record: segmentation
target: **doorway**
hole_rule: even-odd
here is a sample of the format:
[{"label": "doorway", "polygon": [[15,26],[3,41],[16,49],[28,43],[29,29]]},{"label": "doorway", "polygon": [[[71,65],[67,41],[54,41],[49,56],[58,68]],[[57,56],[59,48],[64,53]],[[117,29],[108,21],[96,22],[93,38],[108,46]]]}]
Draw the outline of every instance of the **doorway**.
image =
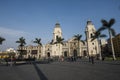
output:
[{"label": "doorway", "polygon": [[50,57],[50,52],[48,52],[47,55],[47,57]]},{"label": "doorway", "polygon": [[73,56],[76,57],[77,57],[77,52],[76,48],[73,52]]},{"label": "doorway", "polygon": [[64,57],[67,57],[67,51],[64,52]]}]

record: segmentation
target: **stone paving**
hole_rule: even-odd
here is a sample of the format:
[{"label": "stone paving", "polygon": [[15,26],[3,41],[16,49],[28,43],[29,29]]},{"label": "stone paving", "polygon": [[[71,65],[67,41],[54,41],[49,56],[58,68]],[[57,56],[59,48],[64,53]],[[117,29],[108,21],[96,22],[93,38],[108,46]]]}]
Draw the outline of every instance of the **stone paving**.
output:
[{"label": "stone paving", "polygon": [[120,61],[95,61],[95,64],[92,64],[86,60],[79,60],[81,61],[73,62],[55,62],[43,64],[35,64],[37,63],[29,64],[25,64],[13,66],[12,67],[10,66],[0,65],[0,80],[120,80]]}]

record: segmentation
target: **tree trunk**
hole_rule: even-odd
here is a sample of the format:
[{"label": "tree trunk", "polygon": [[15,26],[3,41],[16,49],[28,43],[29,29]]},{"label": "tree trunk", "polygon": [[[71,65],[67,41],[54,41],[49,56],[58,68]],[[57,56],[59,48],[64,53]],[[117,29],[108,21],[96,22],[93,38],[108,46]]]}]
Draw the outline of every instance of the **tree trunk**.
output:
[{"label": "tree trunk", "polygon": [[78,55],[80,55],[79,44],[79,39],[78,42]]},{"label": "tree trunk", "polygon": [[113,60],[116,60],[114,49],[112,38],[111,32],[109,28],[108,32],[109,30],[109,34],[111,46],[112,50]]},{"label": "tree trunk", "polygon": [[59,47],[59,55],[61,58],[60,51],[60,43],[58,43]]},{"label": "tree trunk", "polygon": [[99,48],[100,60],[102,60],[101,48],[101,44],[99,38],[98,40],[98,44]]},{"label": "tree trunk", "polygon": [[23,59],[23,46],[21,46],[20,55],[20,59]]},{"label": "tree trunk", "polygon": [[[87,53],[89,60],[90,63],[90,58],[89,49],[88,45],[89,47],[88,42],[88,36],[86,37],[87,45]],[[88,35],[87,32],[86,35]]]}]

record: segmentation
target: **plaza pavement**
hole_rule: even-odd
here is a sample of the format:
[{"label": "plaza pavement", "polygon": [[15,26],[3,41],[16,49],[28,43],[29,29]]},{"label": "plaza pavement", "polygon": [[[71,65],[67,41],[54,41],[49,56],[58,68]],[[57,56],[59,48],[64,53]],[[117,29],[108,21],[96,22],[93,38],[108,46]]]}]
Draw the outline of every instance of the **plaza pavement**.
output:
[{"label": "plaza pavement", "polygon": [[10,66],[0,65],[0,80],[120,80],[120,61],[95,61],[95,64],[92,64],[87,61],[89,60],[80,60],[76,62],[56,62],[41,64],[35,64],[37,63],[29,64],[25,64],[13,66],[12,67]]}]

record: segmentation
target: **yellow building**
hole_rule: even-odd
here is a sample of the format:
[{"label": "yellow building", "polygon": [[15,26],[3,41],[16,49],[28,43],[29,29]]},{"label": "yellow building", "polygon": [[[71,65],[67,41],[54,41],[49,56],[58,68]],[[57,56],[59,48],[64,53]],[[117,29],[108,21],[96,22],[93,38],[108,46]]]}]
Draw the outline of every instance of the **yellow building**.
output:
[{"label": "yellow building", "polygon": [[2,52],[0,52],[0,59],[7,58],[11,56],[15,56],[14,57],[16,56],[16,51],[12,48],[7,49],[6,51]]},{"label": "yellow building", "polygon": [[0,52],[0,59],[9,57],[8,53],[6,52]]}]

